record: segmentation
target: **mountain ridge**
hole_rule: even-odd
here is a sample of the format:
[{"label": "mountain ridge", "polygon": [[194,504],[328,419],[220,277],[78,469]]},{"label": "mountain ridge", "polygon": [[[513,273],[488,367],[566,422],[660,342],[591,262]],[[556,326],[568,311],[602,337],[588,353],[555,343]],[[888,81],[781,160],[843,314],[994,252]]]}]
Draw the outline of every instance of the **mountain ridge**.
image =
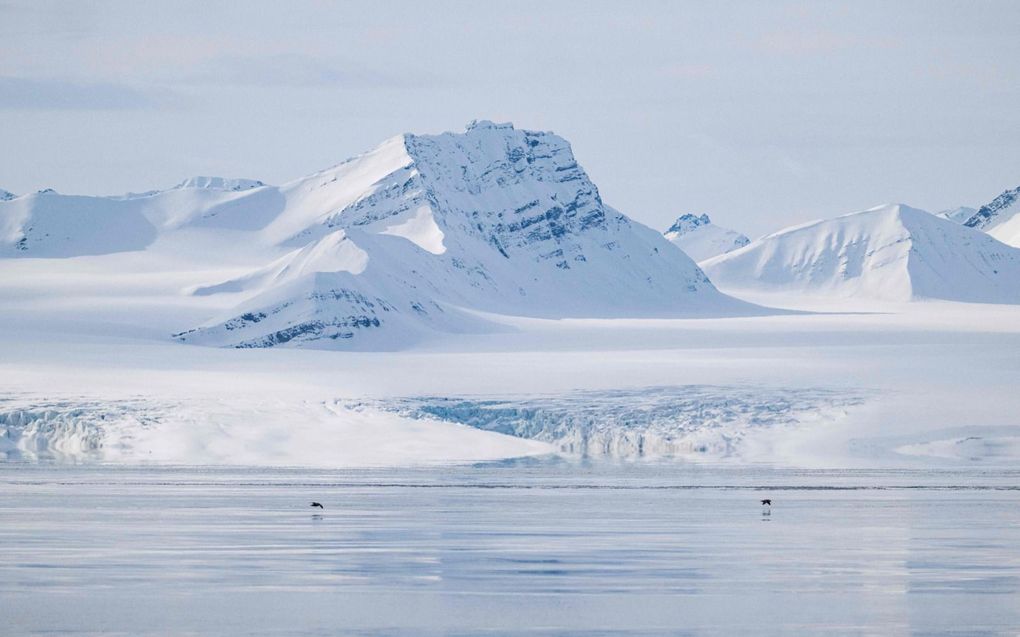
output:
[{"label": "mountain ridge", "polygon": [[298,346],[355,349],[399,347],[432,334],[497,329],[478,317],[478,313],[555,319],[747,315],[767,311],[720,293],[690,258],[655,231],[633,221],[604,202],[567,141],[551,132],[517,129],[511,124],[476,120],[460,133],[394,136],[373,149],[324,170],[274,187],[259,181],[204,177],[188,179],[167,190],[111,198],[39,193],[0,203],[0,256],[47,258],[99,257],[128,252],[171,260],[199,272],[207,261],[230,265],[231,274],[186,287],[182,293],[209,300],[210,316],[202,323],[182,326],[173,336],[183,342],[229,347]]},{"label": "mountain ridge", "polygon": [[1020,187],[1003,192],[990,202],[982,206],[962,223],[966,226],[984,231],[1003,242],[1020,248]]},{"label": "mountain ridge", "polygon": [[[177,336],[183,341],[244,347],[293,343],[379,341],[388,324],[398,324],[404,334],[420,329],[456,331],[477,329],[478,321],[463,310],[542,317],[674,316],[755,311],[753,307],[720,294],[692,261],[658,235],[605,204],[565,140],[551,133],[524,130],[483,120],[471,123],[463,133],[400,136],[290,189],[290,197],[331,202],[329,214],[311,214],[305,206],[277,218],[265,229],[280,246],[297,249],[282,263],[200,291],[247,289],[255,294],[237,310]],[[333,250],[321,247],[322,242],[368,255],[355,272],[318,264]],[[278,278],[299,261],[305,271],[296,280]]]},{"label": "mountain ridge", "polygon": [[792,227],[767,236],[733,252],[701,262],[707,273],[725,289],[743,288],[904,301],[928,298],[971,302],[1020,303],[1020,251],[983,233],[902,204],[887,204],[867,210]]}]

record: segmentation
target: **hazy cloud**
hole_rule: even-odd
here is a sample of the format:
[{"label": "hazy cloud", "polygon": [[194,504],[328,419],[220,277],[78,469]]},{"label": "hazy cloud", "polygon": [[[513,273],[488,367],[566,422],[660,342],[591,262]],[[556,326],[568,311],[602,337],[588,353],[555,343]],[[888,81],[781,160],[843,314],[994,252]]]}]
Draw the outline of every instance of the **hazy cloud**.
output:
[{"label": "hazy cloud", "polygon": [[864,47],[887,49],[897,45],[894,39],[875,36],[864,37],[852,34],[820,30],[813,31],[776,31],[763,35],[758,42],[758,48],[769,53],[792,55],[816,55]]},{"label": "hazy cloud", "polygon": [[220,56],[204,62],[184,82],[196,84],[215,84],[239,86],[293,87],[385,88],[420,88],[435,82],[435,78],[426,78],[410,73],[399,74],[382,72],[352,63],[340,63],[303,54],[285,53],[276,55],[254,56]]},{"label": "hazy cloud", "polygon": [[124,110],[149,108],[155,106],[155,102],[146,94],[129,86],[111,83],[84,82],[60,79],[41,79],[0,76],[0,109],[51,110]]}]

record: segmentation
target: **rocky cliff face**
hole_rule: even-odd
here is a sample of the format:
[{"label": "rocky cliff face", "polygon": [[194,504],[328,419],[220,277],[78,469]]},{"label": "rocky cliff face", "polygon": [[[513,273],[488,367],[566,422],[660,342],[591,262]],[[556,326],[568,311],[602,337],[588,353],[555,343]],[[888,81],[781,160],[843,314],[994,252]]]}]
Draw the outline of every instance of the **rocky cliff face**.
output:
[{"label": "rocky cliff face", "polygon": [[[460,238],[481,240],[505,258],[525,255],[539,261],[552,261],[563,270],[585,258],[576,239],[578,234],[595,229],[607,231],[609,215],[594,184],[575,160],[568,142],[550,133],[515,130],[511,125],[473,121],[465,133],[430,136],[404,135],[402,140],[407,164],[381,179],[370,192],[327,217],[324,224],[329,228],[366,227],[402,218],[426,206],[440,225]],[[627,223],[622,215],[614,214],[614,222]]]},{"label": "rocky cliff face", "polygon": [[1020,198],[1020,187],[1012,190],[1008,190],[1002,193],[991,202],[983,206],[964,222],[966,226],[978,229],[985,229],[999,221],[1004,214],[1010,211]]},{"label": "rocky cliff face", "polygon": [[1020,186],[1011,190],[1005,191],[989,203],[979,208],[976,212],[963,222],[965,226],[981,230],[1006,243],[1020,248]]}]

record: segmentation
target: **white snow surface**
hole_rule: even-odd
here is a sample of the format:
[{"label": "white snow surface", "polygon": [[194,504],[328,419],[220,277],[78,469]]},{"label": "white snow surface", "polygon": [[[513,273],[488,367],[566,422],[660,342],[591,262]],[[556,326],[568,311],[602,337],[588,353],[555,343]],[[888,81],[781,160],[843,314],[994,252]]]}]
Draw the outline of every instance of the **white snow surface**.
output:
[{"label": "white snow surface", "polygon": [[411,216],[407,220],[398,222],[385,228],[381,233],[405,238],[421,248],[432,254],[437,255],[443,254],[447,249],[443,243],[444,235],[436,223],[431,208],[427,206],[422,206]]},{"label": "white snow surface", "polygon": [[665,231],[664,236],[693,259],[698,262],[723,254],[747,245],[750,241],[746,236],[733,230],[719,226],[713,223],[707,214],[698,215],[684,214],[678,218],[670,228]]},{"label": "white snow surface", "polygon": [[[505,331],[451,335],[396,352],[343,352],[287,348],[248,350],[187,347],[164,339],[169,323],[208,311],[205,303],[220,296],[166,295],[190,273],[147,272],[120,262],[114,290],[110,276],[94,263],[110,256],[48,261],[65,267],[27,276],[31,260],[0,260],[0,439],[0,456],[12,461],[343,466],[397,466],[467,462],[543,454],[675,459],[738,463],[764,462],[811,467],[1013,466],[1020,458],[1011,440],[1020,436],[1020,398],[1014,388],[1020,375],[1020,306],[937,302],[864,304],[857,300],[831,301],[826,312],[727,318],[557,320],[500,317]],[[790,309],[809,309],[800,297],[784,297]]]},{"label": "white snow surface", "polygon": [[841,297],[857,297],[896,301],[936,299],[989,303],[1020,303],[1020,250],[1002,243],[983,233],[901,204],[888,204],[860,212],[784,230],[757,240],[743,248],[702,262],[702,266],[716,284],[730,290],[787,291]]}]

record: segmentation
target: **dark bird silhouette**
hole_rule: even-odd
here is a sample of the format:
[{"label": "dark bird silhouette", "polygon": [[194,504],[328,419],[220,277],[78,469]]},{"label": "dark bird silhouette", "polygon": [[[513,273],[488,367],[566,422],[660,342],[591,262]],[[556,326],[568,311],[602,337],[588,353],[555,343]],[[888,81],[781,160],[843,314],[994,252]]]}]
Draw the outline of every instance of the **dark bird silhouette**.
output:
[{"label": "dark bird silhouette", "polygon": [[760,503],[764,506],[771,506],[772,503],[771,499],[762,499]]},{"label": "dark bird silhouette", "polygon": [[321,503],[317,502],[312,502],[310,506],[314,508],[315,507],[322,509],[324,509],[323,505]]}]

